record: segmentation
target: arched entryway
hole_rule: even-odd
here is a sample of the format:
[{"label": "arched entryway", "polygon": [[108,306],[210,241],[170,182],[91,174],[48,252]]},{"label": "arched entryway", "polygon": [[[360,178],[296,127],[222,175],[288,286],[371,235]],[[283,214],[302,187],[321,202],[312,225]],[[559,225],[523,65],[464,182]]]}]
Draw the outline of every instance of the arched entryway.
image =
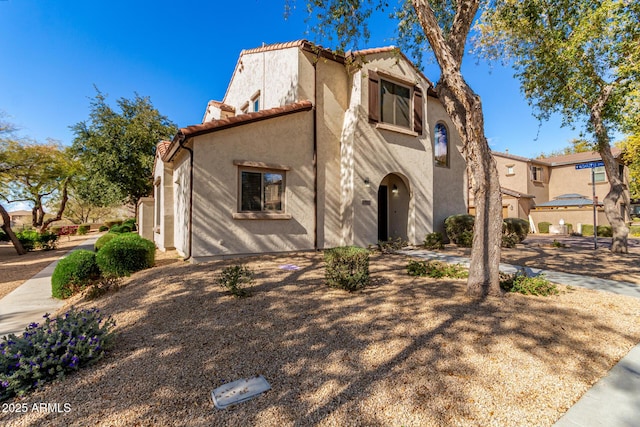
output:
[{"label": "arched entryway", "polygon": [[403,177],[393,173],[384,177],[379,186],[378,191],[378,240],[383,241],[400,238],[404,240],[408,240],[407,225],[408,225],[410,193],[408,186]]}]

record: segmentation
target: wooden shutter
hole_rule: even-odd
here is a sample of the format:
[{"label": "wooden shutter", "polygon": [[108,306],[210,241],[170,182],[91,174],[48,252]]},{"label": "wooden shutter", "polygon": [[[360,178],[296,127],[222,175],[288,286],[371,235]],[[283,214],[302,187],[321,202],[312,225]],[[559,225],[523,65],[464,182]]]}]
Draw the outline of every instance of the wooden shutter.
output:
[{"label": "wooden shutter", "polygon": [[369,114],[369,121],[376,123],[380,121],[380,97],[379,78],[377,72],[370,70],[368,71],[369,81],[369,91],[368,96],[369,100],[368,104]]},{"label": "wooden shutter", "polygon": [[416,86],[413,93],[413,112],[414,110],[413,119],[413,131],[419,134],[422,134],[423,128],[423,97],[422,92],[420,88]]}]

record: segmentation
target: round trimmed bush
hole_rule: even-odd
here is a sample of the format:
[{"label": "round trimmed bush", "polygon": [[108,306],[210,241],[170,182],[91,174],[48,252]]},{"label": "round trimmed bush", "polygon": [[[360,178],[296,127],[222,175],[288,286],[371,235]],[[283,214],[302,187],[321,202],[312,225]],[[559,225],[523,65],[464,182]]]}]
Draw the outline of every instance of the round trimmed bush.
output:
[{"label": "round trimmed bush", "polygon": [[123,224],[121,225],[115,225],[110,228],[110,232],[113,233],[129,233],[133,231],[133,230],[130,224]]},{"label": "round trimmed bush", "polygon": [[474,217],[473,215],[466,214],[450,215],[445,221],[445,231],[450,241],[459,246],[466,247],[471,247],[473,239]]},{"label": "round trimmed bush", "polygon": [[503,222],[503,234],[508,235],[515,234],[519,241],[515,243],[520,243],[525,240],[529,232],[529,221],[519,218],[505,218]]},{"label": "round trimmed bush", "polygon": [[78,235],[86,235],[90,230],[90,225],[88,224],[83,224],[79,226],[77,232]]},{"label": "round trimmed bush", "polygon": [[155,244],[149,240],[145,239],[134,233],[128,233],[126,234],[116,235],[99,250],[96,256],[96,260],[102,274],[108,277],[119,277],[128,276],[132,273],[153,266],[155,258]]},{"label": "round trimmed bush", "polygon": [[98,238],[94,245],[94,251],[97,252],[108,242],[110,241],[119,235],[120,234],[114,233],[108,233]]},{"label": "round trimmed bush", "polygon": [[78,250],[71,253],[59,261],[52,275],[52,296],[61,299],[65,299],[80,291],[88,286],[100,277],[100,271],[96,262],[96,256],[94,252],[87,250]]},{"label": "round trimmed bush", "polygon": [[99,232],[109,231],[109,227],[105,225],[101,225],[99,228]]},{"label": "round trimmed bush", "polygon": [[549,222],[544,221],[539,223],[538,224],[538,229],[539,233],[547,234],[549,233],[549,229],[552,224]]}]

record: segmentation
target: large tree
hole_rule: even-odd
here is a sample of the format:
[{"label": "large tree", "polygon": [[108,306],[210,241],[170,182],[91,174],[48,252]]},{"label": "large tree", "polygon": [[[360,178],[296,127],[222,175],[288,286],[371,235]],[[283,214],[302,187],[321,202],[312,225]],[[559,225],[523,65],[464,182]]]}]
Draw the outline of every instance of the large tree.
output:
[{"label": "large tree", "polygon": [[[7,185],[9,181],[8,177],[15,166],[9,162],[9,152],[7,149],[7,141],[4,137],[11,135],[15,128],[12,124],[7,122],[2,118],[6,115],[0,111],[0,196],[6,194],[7,190]],[[23,255],[27,252],[24,248],[11,228],[11,220],[9,215],[4,206],[0,203],[0,217],[2,217],[2,229],[8,236],[15,248],[18,255]]]},{"label": "large tree", "polygon": [[602,158],[611,189],[603,201],[607,218],[613,229],[612,252],[626,253],[628,229],[620,210],[620,203],[629,206],[626,189],[611,151],[611,134],[621,128],[629,105],[638,105],[629,97],[634,93],[632,89],[640,77],[640,2],[627,0],[494,0],[492,8],[485,11],[478,27],[481,34],[479,39],[489,56],[511,59],[524,93],[539,118],[546,119],[553,113],[560,113],[567,125],[584,124],[586,130],[594,136],[595,146]]},{"label": "large tree", "polygon": [[[0,175],[3,190],[1,194],[7,203],[23,202],[32,205],[32,225],[42,232],[53,222],[62,218],[67,200],[67,190],[70,181],[75,172],[74,162],[69,153],[68,148],[64,148],[53,142],[42,144],[19,138],[9,138],[2,141],[1,149],[3,162],[8,171]],[[59,194],[59,203],[56,214],[45,219],[46,212],[45,207],[46,202],[55,196]]]},{"label": "large tree", "polygon": [[481,99],[465,81],[461,68],[470,30],[480,6],[480,0],[447,1],[443,0],[399,0],[394,8],[388,1],[370,0],[308,0],[308,7],[314,23],[314,30],[326,35],[336,34],[339,42],[338,50],[357,46],[358,42],[369,37],[368,19],[377,11],[394,10],[393,16],[399,20],[399,40],[416,61],[429,47],[442,71],[435,88],[436,93],[453,122],[463,142],[463,151],[472,177],[474,198],[477,209],[467,291],[470,296],[502,295],[499,283],[499,268],[501,245],[502,217],[502,203],[498,173],[484,131],[484,118]]},{"label": "large tree", "polygon": [[112,203],[114,193],[119,201],[133,204],[136,208],[140,198],[149,195],[153,189],[152,172],[156,145],[161,140],[171,138],[178,128],[155,108],[148,97],[141,97],[137,93],[133,99],[120,98],[116,102],[119,112],[106,103],[106,97],[98,90],[96,96],[91,100],[89,119],[78,123],[71,127],[75,135],[72,146],[85,168],[91,181],[85,187],[85,197],[97,203],[102,199],[108,204]]}]

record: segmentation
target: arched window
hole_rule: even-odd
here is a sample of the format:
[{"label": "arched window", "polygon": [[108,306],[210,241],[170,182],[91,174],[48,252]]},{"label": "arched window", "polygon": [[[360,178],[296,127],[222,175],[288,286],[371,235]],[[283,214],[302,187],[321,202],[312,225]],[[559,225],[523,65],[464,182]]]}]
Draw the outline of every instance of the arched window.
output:
[{"label": "arched window", "polygon": [[442,123],[437,123],[435,127],[434,137],[434,154],[435,164],[438,166],[449,167],[448,146],[448,132],[446,126]]}]

